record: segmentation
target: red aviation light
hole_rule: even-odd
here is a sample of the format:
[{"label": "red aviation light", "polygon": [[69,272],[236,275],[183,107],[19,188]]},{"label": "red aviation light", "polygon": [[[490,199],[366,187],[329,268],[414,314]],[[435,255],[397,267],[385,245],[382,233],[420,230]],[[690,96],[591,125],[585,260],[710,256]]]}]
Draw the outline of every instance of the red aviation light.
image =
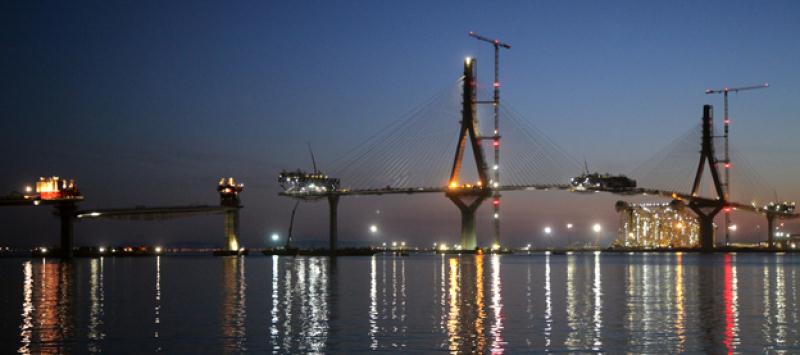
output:
[{"label": "red aviation light", "polygon": [[729,206],[726,206],[723,210],[726,214],[731,212],[732,210],[733,209]]},{"label": "red aviation light", "polygon": [[501,82],[494,82],[493,85],[493,87],[499,87],[501,86],[500,83]]},{"label": "red aviation light", "polygon": [[725,166],[726,169],[730,169],[731,167],[731,163],[726,163]]},{"label": "red aviation light", "polygon": [[498,140],[494,140],[493,142],[493,146],[498,147],[500,146],[500,141]]},{"label": "red aviation light", "polygon": [[495,206],[499,206],[500,204],[500,200],[498,199],[494,199],[493,201],[493,205]]},{"label": "red aviation light", "polygon": [[729,125],[731,121],[729,120],[731,119],[727,119],[725,120],[724,121],[725,125]]}]

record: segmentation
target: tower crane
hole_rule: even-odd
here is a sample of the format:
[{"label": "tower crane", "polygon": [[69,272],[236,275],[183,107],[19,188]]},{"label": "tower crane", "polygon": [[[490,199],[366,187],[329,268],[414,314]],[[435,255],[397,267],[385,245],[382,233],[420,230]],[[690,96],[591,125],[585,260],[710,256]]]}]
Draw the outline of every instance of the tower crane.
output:
[{"label": "tower crane", "polygon": [[[487,42],[493,45],[494,49],[494,74],[495,76],[493,84],[494,94],[493,101],[487,102],[478,102],[481,103],[492,103],[494,111],[494,129],[492,138],[494,151],[493,179],[490,185],[493,188],[499,186],[499,152],[500,146],[499,123],[500,87],[499,74],[499,54],[500,48],[511,49],[510,45],[497,39],[492,39],[479,35],[474,32],[470,31],[469,36],[481,41]],[[499,248],[500,228],[499,212],[500,210],[500,195],[499,191],[495,190],[492,195],[493,199],[493,219],[494,223],[493,248]]]},{"label": "tower crane", "polygon": [[[731,165],[729,153],[729,144],[728,140],[729,136],[729,129],[730,121],[728,105],[728,94],[731,92],[737,93],[743,91],[768,88],[769,84],[765,82],[764,84],[749,86],[732,88],[726,87],[722,89],[708,89],[704,92],[707,94],[722,94],[724,99],[724,149],[725,157],[723,161],[725,169],[724,179],[725,195],[726,202],[730,197],[730,171]],[[729,245],[731,219],[730,216],[731,209],[727,207],[724,209],[725,213],[725,246]]]}]

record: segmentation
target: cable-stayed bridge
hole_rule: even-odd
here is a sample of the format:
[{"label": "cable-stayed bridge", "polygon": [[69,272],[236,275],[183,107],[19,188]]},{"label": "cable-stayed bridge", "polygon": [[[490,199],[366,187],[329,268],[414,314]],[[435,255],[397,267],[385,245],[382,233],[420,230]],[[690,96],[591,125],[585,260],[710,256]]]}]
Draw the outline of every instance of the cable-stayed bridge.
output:
[{"label": "cable-stayed bridge", "polygon": [[[317,170],[312,173],[283,171],[278,180],[285,189],[279,195],[304,200],[328,199],[330,211],[330,249],[335,252],[337,245],[337,213],[339,199],[346,196],[371,195],[441,193],[452,201],[460,211],[462,218],[461,245],[466,251],[478,247],[475,225],[475,212],[486,199],[499,206],[501,192],[536,190],[562,190],[572,192],[606,192],[623,195],[647,195],[671,199],[690,209],[697,215],[700,227],[701,250],[714,250],[714,217],[721,212],[727,213],[737,210],[762,214],[768,219],[767,243],[772,247],[774,235],[773,221],[777,218],[797,218],[792,204],[764,204],[752,196],[764,196],[763,178],[742,158],[738,160],[735,153],[733,161],[742,162],[741,175],[732,174],[735,180],[740,177],[750,188],[728,196],[724,190],[719,168],[731,169],[731,160],[720,161],[715,152],[715,140],[721,137],[714,132],[712,105],[703,106],[701,123],[680,137],[658,154],[635,169],[632,176],[641,176],[647,187],[594,185],[577,186],[568,179],[581,169],[579,162],[507,105],[498,107],[504,119],[502,135],[497,126],[487,131],[479,120],[479,104],[499,105],[498,101],[482,101],[478,100],[477,63],[468,57],[464,64],[464,74],[457,82],[456,87],[438,93],[422,105],[378,132],[332,163],[331,178]],[[509,152],[501,166],[486,159],[486,145]],[[499,248],[499,235],[495,235],[491,248]],[[492,172],[498,170],[503,179],[499,180]],[[498,221],[500,217],[495,210],[493,218]],[[711,179],[704,179],[706,168]],[[753,194],[745,199],[745,192]]]}]

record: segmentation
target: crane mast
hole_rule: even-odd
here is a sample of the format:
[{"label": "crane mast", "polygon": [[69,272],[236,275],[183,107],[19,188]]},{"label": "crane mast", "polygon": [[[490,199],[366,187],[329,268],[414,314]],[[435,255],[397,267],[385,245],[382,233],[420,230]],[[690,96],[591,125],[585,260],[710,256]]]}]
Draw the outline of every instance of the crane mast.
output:
[{"label": "crane mast", "polygon": [[[494,46],[494,66],[493,99],[491,102],[493,106],[494,116],[494,129],[491,137],[494,150],[494,164],[492,168],[493,175],[490,185],[493,189],[499,186],[499,168],[500,152],[499,115],[500,93],[499,68],[499,54],[500,48],[510,49],[511,46],[497,39],[491,39],[477,34],[471,31],[468,35],[480,41],[488,42]],[[495,189],[492,196],[493,200],[493,218],[494,224],[492,248],[499,248],[500,232],[500,222],[499,218],[500,206],[500,193]]]},{"label": "crane mast", "polygon": [[[770,86],[767,82],[760,85],[757,85],[733,88],[726,87],[722,89],[708,89],[704,92],[707,94],[722,94],[724,103],[724,152],[725,156],[723,161],[725,169],[724,172],[724,197],[727,203],[730,197],[730,173],[731,163],[729,153],[729,128],[730,122],[728,103],[728,94],[731,92],[737,93],[743,91],[767,88]],[[730,218],[731,210],[729,206],[724,209],[725,215],[725,246],[729,246],[730,235],[731,217]]]}]

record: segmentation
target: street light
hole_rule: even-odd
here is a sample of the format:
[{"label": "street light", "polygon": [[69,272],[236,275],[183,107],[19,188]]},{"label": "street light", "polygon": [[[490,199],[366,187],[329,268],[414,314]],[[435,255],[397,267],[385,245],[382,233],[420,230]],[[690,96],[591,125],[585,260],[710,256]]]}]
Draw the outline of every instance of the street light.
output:
[{"label": "street light", "polygon": [[277,242],[279,239],[280,238],[278,234],[277,233],[273,233],[271,236],[271,240],[274,242]]},{"label": "street light", "polygon": [[369,229],[372,234],[374,234],[378,232],[378,228],[377,225],[373,225],[375,224],[371,225],[370,225]]},{"label": "street light", "polygon": [[599,223],[595,223],[592,227],[592,229],[596,234],[596,236],[595,245],[599,247],[599,240],[600,232],[602,231],[602,227]]},{"label": "street light", "polygon": [[544,232],[546,235],[550,235],[552,232],[552,231],[551,227],[547,226],[544,228]]}]

